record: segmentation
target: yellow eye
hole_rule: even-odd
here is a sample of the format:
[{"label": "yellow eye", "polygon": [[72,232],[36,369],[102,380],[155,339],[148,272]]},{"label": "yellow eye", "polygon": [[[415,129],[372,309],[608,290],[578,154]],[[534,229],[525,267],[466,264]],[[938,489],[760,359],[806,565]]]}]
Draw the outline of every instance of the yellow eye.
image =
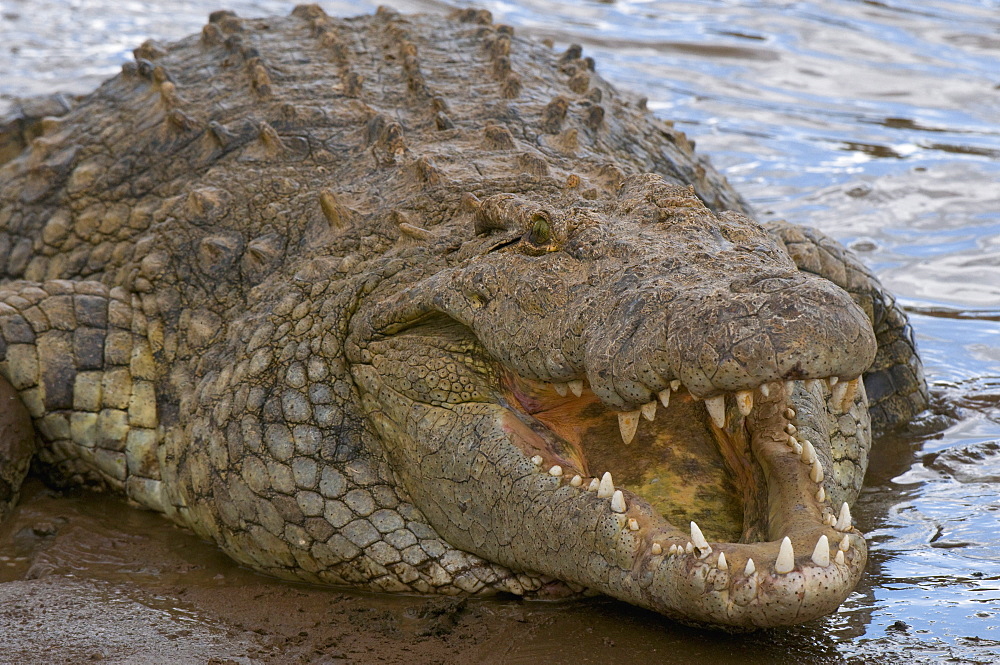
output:
[{"label": "yellow eye", "polygon": [[533,225],[528,238],[531,243],[537,246],[549,245],[552,235],[550,224],[544,214],[539,213],[534,215],[532,219]]}]

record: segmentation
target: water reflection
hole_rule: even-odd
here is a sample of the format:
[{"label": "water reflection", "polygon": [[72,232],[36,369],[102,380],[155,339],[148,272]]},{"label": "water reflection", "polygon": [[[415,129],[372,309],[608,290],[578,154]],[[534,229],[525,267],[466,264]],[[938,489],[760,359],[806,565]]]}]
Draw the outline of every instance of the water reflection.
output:
[{"label": "water reflection", "polygon": [[[532,606],[527,613],[550,628],[520,635],[497,662],[590,662],[654,657],[658,662],[825,662],[852,658],[872,662],[987,662],[1000,656],[1000,511],[997,496],[1000,473],[1000,267],[1000,91],[995,67],[1000,50],[1000,2],[932,0],[918,4],[849,1],[795,2],[620,0],[609,2],[523,1],[481,2],[522,34],[553,39],[557,48],[581,42],[604,76],[649,97],[649,107],[689,133],[752,201],[763,219],[784,218],[814,225],[855,247],[911,310],[939,411],[909,433],[880,442],[856,516],[860,527],[871,534],[871,566],[862,586],[836,615],[807,627],[748,637],[706,636],[606,599],[558,607]],[[41,0],[13,5],[1,20],[0,97],[68,88],[80,92],[116,70],[131,49],[147,37],[171,38],[197,31],[216,0],[179,2],[162,9],[105,2],[74,3]],[[287,12],[287,2],[230,0],[225,3],[243,15]],[[322,2],[333,15],[372,11],[376,2]],[[386,2],[402,9],[441,9],[439,2]],[[15,569],[18,546],[0,565]]]}]

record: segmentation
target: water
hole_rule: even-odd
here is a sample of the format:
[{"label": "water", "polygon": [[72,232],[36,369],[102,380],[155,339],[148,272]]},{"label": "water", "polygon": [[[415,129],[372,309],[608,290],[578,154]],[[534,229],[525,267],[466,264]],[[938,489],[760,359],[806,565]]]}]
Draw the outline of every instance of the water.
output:
[{"label": "water", "polygon": [[[624,0],[601,2],[521,0],[480,3],[524,35],[582,44],[605,77],[648,96],[650,108],[689,134],[750,200],[763,220],[781,218],[816,226],[856,249],[909,309],[939,410],[957,415],[946,429],[885,440],[875,455],[856,517],[859,527],[871,535],[871,564],[862,586],[836,615],[802,628],[763,636],[710,639],[613,602],[532,610],[552,628],[522,636],[498,662],[585,662],[612,639],[618,658],[726,662],[738,654],[745,662],[896,661],[1000,662],[1000,125],[1000,4],[991,0],[773,2]],[[104,0],[4,0],[0,8],[0,108],[13,96],[64,90],[84,92],[115,72],[144,38],[173,39],[199,30],[214,2],[170,2],[170,9]],[[288,13],[289,2],[244,0],[227,3],[242,16]],[[321,2],[328,13],[343,15],[373,11],[375,2]],[[385,2],[402,10],[442,11],[441,2]]]}]

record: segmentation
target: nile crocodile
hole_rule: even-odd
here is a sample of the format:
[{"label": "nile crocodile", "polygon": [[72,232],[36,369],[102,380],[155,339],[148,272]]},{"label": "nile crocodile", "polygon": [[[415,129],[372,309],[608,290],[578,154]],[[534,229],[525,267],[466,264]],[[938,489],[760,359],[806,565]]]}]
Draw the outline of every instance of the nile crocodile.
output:
[{"label": "nile crocodile", "polygon": [[47,482],[116,492],[209,538],[240,563],[283,578],[396,592],[497,593],[550,598],[600,592],[690,623],[746,628],[799,623],[833,611],[854,588],[866,564],[866,543],[849,515],[865,472],[872,433],[904,421],[925,405],[927,394],[906,317],[867,269],[842,246],[813,230],[782,223],[759,225],[744,202],[680,132],[601,79],[577,45],[561,53],[514,35],[483,11],[464,10],[447,17],[402,16],[385,8],[368,17],[334,20],[316,6],[299,6],[288,17],[248,20],[217,11],[199,35],[168,45],[146,41],[120,73],[61,116],[9,124],[4,143],[26,145],[0,169],[0,371],[6,378],[6,427],[16,432],[20,403],[32,420],[37,437],[9,435],[0,448],[0,505],[10,510],[29,464]]}]

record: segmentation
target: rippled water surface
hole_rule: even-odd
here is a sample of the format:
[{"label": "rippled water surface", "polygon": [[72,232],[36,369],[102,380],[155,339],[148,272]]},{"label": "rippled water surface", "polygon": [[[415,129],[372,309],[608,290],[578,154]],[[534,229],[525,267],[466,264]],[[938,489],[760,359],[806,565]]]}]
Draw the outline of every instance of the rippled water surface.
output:
[{"label": "rippled water surface", "polygon": [[[552,38],[558,47],[580,42],[605,77],[648,96],[650,108],[688,133],[751,201],[762,219],[783,218],[816,226],[856,249],[909,309],[939,409],[957,416],[946,428],[933,427],[881,442],[856,516],[860,528],[870,534],[871,564],[862,586],[834,616],[794,630],[730,640],[687,630],[615,603],[537,609],[553,628],[515,642],[499,662],[590,662],[587,649],[597,639],[615,640],[622,661],[729,662],[738,655],[744,662],[895,661],[1000,662],[1000,126],[1000,1],[716,1],[480,2],[523,35]],[[144,38],[173,39],[199,30],[214,2],[188,1],[154,4],[100,0],[5,0],[0,6],[0,107],[14,96],[65,90],[82,93],[115,72]],[[289,2],[228,2],[242,16],[289,12]],[[371,12],[375,2],[321,2],[330,14]],[[444,11],[441,2],[384,2],[406,10]]]}]

